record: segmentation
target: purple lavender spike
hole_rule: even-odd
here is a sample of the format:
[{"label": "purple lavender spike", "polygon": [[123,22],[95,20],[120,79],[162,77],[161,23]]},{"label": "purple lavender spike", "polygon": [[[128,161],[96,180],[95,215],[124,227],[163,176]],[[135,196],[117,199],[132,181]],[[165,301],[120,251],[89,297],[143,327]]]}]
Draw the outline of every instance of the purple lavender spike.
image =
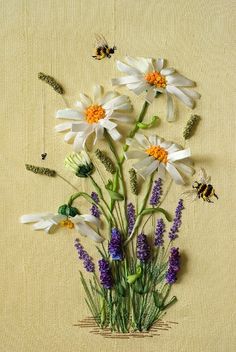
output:
[{"label": "purple lavender spike", "polygon": [[86,271],[91,272],[95,272],[95,266],[93,262],[91,257],[88,254],[80,243],[79,239],[76,239],[74,245],[78,253],[79,259],[81,259],[83,261],[83,265],[86,270]]},{"label": "purple lavender spike", "polygon": [[175,217],[173,221],[172,226],[169,232],[169,237],[171,241],[175,240],[178,236],[178,234],[181,224],[182,211],[184,208],[183,204],[183,200],[181,199],[180,199],[177,206],[175,213]]},{"label": "purple lavender spike", "polygon": [[176,282],[177,278],[177,274],[180,269],[180,259],[179,248],[172,247],[170,251],[169,263],[168,270],[166,274],[166,280],[168,284],[172,284]]}]

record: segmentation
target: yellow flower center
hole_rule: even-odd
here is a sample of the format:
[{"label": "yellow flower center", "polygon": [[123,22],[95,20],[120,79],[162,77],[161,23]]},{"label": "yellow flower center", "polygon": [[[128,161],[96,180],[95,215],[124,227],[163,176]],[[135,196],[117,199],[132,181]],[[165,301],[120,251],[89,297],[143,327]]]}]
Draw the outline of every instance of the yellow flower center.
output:
[{"label": "yellow flower center", "polygon": [[60,221],[59,225],[62,227],[65,227],[69,229],[73,229],[74,228],[74,224],[71,220],[67,219],[68,220],[64,220]]},{"label": "yellow flower center", "polygon": [[155,85],[157,87],[161,88],[165,88],[167,83],[166,82],[166,78],[157,71],[152,71],[154,72],[148,72],[145,76],[145,80],[151,85]]},{"label": "yellow flower center", "polygon": [[97,105],[90,105],[85,111],[86,119],[89,124],[96,123],[101,119],[103,119],[105,116],[105,110],[101,107],[103,106]]},{"label": "yellow flower center", "polygon": [[153,157],[161,162],[166,164],[168,160],[168,153],[165,149],[160,147],[161,146],[150,146],[149,148],[144,151],[149,155]]}]

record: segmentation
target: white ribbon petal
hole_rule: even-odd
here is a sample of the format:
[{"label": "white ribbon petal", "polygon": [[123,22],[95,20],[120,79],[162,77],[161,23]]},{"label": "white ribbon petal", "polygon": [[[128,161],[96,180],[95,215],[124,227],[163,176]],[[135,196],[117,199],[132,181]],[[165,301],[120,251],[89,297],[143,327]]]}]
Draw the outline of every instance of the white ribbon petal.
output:
[{"label": "white ribbon petal", "polygon": [[55,126],[55,131],[58,132],[63,132],[67,130],[71,129],[72,123],[62,123]]},{"label": "white ribbon petal", "polygon": [[102,87],[101,85],[97,85],[97,84],[93,86],[94,102],[98,102],[100,99],[102,95]]},{"label": "white ribbon petal", "polygon": [[154,62],[155,70],[159,72],[161,71],[164,65],[164,59],[162,58],[158,58],[158,60],[154,60]]},{"label": "white ribbon petal", "polygon": [[86,108],[91,105],[92,105],[92,101],[91,98],[86,95],[82,93],[80,93],[80,99],[82,103],[83,103]]},{"label": "white ribbon petal", "polygon": [[56,118],[66,119],[81,120],[83,118],[83,114],[77,110],[71,109],[65,109],[61,110],[58,110],[56,113]]},{"label": "white ribbon petal", "polygon": [[113,122],[108,119],[101,119],[100,121],[100,125],[107,129],[108,130],[112,130],[112,129],[117,127],[117,124]]},{"label": "white ribbon petal", "polygon": [[140,172],[139,171],[139,175],[145,179],[147,177],[153,173],[157,168],[159,164],[159,161],[158,160],[154,160],[149,166]]},{"label": "white ribbon petal", "polygon": [[175,120],[174,113],[174,108],[172,96],[168,93],[167,94],[167,121],[170,122],[174,121]]},{"label": "white ribbon petal", "polygon": [[71,132],[66,133],[64,137],[64,141],[67,143],[71,143],[74,139],[76,135],[76,132],[75,132],[69,131]]},{"label": "white ribbon petal", "polygon": [[124,153],[126,159],[138,159],[147,157],[147,154],[145,152],[136,150],[132,150],[134,151],[128,151]]},{"label": "white ribbon petal", "polygon": [[94,224],[97,226],[101,225],[100,224],[100,220],[94,216],[90,214],[84,214],[80,216],[82,217],[84,221]]},{"label": "white ribbon petal", "polygon": [[116,93],[118,92],[113,91],[109,91],[101,98],[100,103],[102,105],[103,105],[107,102],[111,100],[120,94]]},{"label": "white ribbon petal", "polygon": [[73,122],[71,128],[72,132],[84,132],[88,129],[89,125],[87,122],[83,122],[79,124],[74,124]]},{"label": "white ribbon petal", "polygon": [[179,99],[187,106],[192,109],[194,106],[194,102],[191,98],[186,95],[178,88],[174,86],[169,86],[169,84],[166,88],[167,92],[170,92],[168,93],[173,94]]},{"label": "white ribbon petal", "polygon": [[171,176],[174,180],[176,184],[184,185],[184,181],[182,177],[173,164],[169,163],[166,164],[166,169]]},{"label": "white ribbon petal", "polygon": [[127,63],[131,66],[136,68],[139,72],[144,73],[148,73],[149,63],[148,59],[144,58],[135,58],[127,56],[125,59]]},{"label": "white ribbon petal", "polygon": [[140,72],[137,68],[133,67],[130,66],[118,60],[116,62],[118,70],[124,73],[126,73],[130,75],[140,74]]},{"label": "white ribbon petal", "polygon": [[127,84],[127,88],[133,91],[136,95],[140,95],[140,94],[148,89],[149,85],[146,81],[141,81],[137,83],[135,83]]},{"label": "white ribbon petal", "polygon": [[134,168],[137,170],[140,170],[144,168],[144,167],[148,167],[154,160],[154,158],[153,157],[149,157],[149,156],[145,158],[134,164],[133,167]]},{"label": "white ribbon petal", "polygon": [[151,86],[148,90],[148,91],[146,95],[145,100],[150,104],[152,103],[155,97],[156,93],[156,92],[155,88]]},{"label": "white ribbon petal", "polygon": [[133,122],[133,118],[130,116],[126,116],[121,113],[115,111],[115,113],[114,111],[110,117],[110,120],[114,120],[122,123],[126,123]]},{"label": "white ribbon petal", "polygon": [[156,135],[152,135],[150,136],[149,137],[149,141],[151,145],[157,145],[157,136]]},{"label": "white ribbon petal", "polygon": [[187,158],[191,156],[191,153],[190,148],[186,148],[188,149],[181,150],[171,153],[168,154],[168,161],[169,161],[173,162],[177,160],[181,160]]},{"label": "white ribbon petal", "polygon": [[182,92],[191,98],[196,99],[200,99],[201,95],[197,92],[192,89],[185,88],[181,88]]},{"label": "white ribbon petal", "polygon": [[160,71],[161,75],[165,75],[163,76],[169,75],[175,72],[175,69],[173,68],[165,68],[167,69],[163,69]]},{"label": "white ribbon petal", "polygon": [[175,73],[172,75],[168,75],[166,78],[168,86],[169,85],[180,86],[189,87],[193,87],[195,84],[195,82],[191,80],[190,80],[182,75],[178,74],[179,73]]},{"label": "white ribbon petal", "polygon": [[30,223],[40,221],[42,218],[47,217],[51,217],[55,214],[47,212],[42,212],[44,213],[40,213],[30,214],[22,215],[19,220],[20,220],[21,223]]},{"label": "white ribbon petal", "polygon": [[116,97],[115,97],[104,104],[102,106],[105,110],[108,109],[114,109],[112,110],[118,109],[119,106],[130,102],[128,97],[124,95],[120,95]]},{"label": "white ribbon petal", "polygon": [[115,78],[110,81],[112,81],[112,85],[124,85],[132,83],[134,83],[142,81],[142,76],[138,76],[130,75],[131,76],[126,76]]},{"label": "white ribbon petal", "polygon": [[100,236],[99,236],[97,232],[96,232],[89,226],[87,224],[77,223],[75,226],[77,231],[83,236],[88,237],[95,241],[96,242],[102,242],[103,240],[104,239]]},{"label": "white ribbon petal", "polygon": [[84,116],[84,112],[86,108],[86,107],[81,101],[77,101],[75,104],[75,105],[81,114]]},{"label": "white ribbon petal", "polygon": [[134,138],[135,138],[138,143],[144,148],[146,149],[151,146],[150,145],[148,138],[147,140],[147,137],[140,133],[136,133]]},{"label": "white ribbon petal", "polygon": [[121,139],[122,135],[118,132],[116,128],[112,128],[114,129],[108,130],[108,132],[112,138],[112,139],[116,141],[120,139]]},{"label": "white ribbon petal", "polygon": [[175,162],[175,166],[181,171],[186,174],[186,175],[191,176],[194,174],[194,170],[193,168],[188,166],[183,163],[179,162]]},{"label": "white ribbon petal", "polygon": [[95,134],[94,145],[98,142],[97,141],[102,139],[104,135],[104,127],[98,124],[95,129]]}]

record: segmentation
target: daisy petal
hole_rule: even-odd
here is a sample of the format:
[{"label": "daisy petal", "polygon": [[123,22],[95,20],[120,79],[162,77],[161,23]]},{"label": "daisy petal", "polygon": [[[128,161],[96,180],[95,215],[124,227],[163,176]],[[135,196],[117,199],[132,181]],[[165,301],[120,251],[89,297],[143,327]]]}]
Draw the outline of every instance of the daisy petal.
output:
[{"label": "daisy petal", "polygon": [[169,85],[179,86],[183,86],[187,87],[189,86],[191,87],[195,85],[195,82],[192,81],[182,75],[176,73],[172,75],[168,75],[166,78],[168,86]]},{"label": "daisy petal", "polygon": [[83,117],[82,113],[77,110],[71,109],[64,109],[62,110],[58,110],[56,113],[56,118],[66,119],[70,119],[79,120],[83,118]]},{"label": "daisy petal", "polygon": [[75,132],[69,131],[71,132],[66,133],[64,137],[64,141],[67,143],[71,143],[75,137],[76,136],[76,132]]},{"label": "daisy petal", "polygon": [[145,178],[153,173],[157,168],[159,164],[159,161],[158,160],[154,160],[150,165],[143,170],[144,171],[139,172],[139,175],[145,179]]},{"label": "daisy petal", "polygon": [[94,102],[98,102],[100,99],[102,95],[102,86],[100,85],[95,85],[93,86]]},{"label": "daisy petal", "polygon": [[126,159],[136,159],[143,158],[147,157],[147,154],[145,152],[139,151],[133,150],[135,151],[128,151],[124,153]]},{"label": "daisy petal", "polygon": [[140,133],[136,133],[134,138],[135,138],[138,143],[144,148],[146,149],[151,146],[150,145],[150,144],[147,138],[147,137]]},{"label": "daisy petal", "polygon": [[80,216],[85,220],[83,221],[89,222],[96,225],[97,226],[101,225],[100,224],[100,220],[94,216],[90,214],[85,214]]},{"label": "daisy petal", "polygon": [[102,98],[101,97],[100,104],[103,105],[107,102],[111,100],[117,96],[118,96],[118,93],[113,91],[111,91],[107,92]]},{"label": "daisy petal", "polygon": [[176,184],[184,185],[184,181],[182,177],[173,164],[169,163],[166,164],[166,169],[171,176],[174,180]]},{"label": "daisy petal", "polygon": [[80,98],[82,103],[83,103],[86,108],[91,105],[92,105],[92,101],[87,95],[80,93]]},{"label": "daisy petal", "polygon": [[128,57],[128,55],[125,59],[128,64],[133,67],[134,67],[140,72],[145,74],[146,73],[149,71],[149,63],[148,59],[144,58],[138,58]]},{"label": "daisy petal", "polygon": [[196,99],[200,99],[201,97],[201,95],[197,92],[192,89],[185,88],[181,88],[182,92],[191,98]]},{"label": "daisy petal", "polygon": [[114,110],[119,108],[119,106],[120,106],[127,103],[128,101],[129,103],[129,100],[127,96],[123,95],[120,95],[116,97],[111,100],[108,101],[108,102],[101,106],[106,110],[107,109],[112,109]]},{"label": "daisy petal", "polygon": [[154,158],[153,157],[149,157],[149,156],[145,158],[134,164],[133,167],[138,170],[140,170],[144,168],[144,167],[148,167],[154,160]]},{"label": "daisy petal", "polygon": [[79,124],[73,123],[71,127],[72,132],[83,132],[87,130],[88,128],[88,124],[85,122],[83,122]]},{"label": "daisy petal", "polygon": [[107,129],[108,130],[110,130],[117,127],[117,124],[113,122],[108,119],[104,119],[100,120],[100,125]]},{"label": "daisy petal", "polygon": [[168,157],[168,161],[174,162],[174,161],[183,159],[187,158],[191,156],[191,152],[189,147],[188,149],[180,150],[169,154]]},{"label": "daisy petal", "polygon": [[192,176],[194,174],[194,170],[193,168],[188,166],[183,163],[179,162],[176,162],[175,164],[177,168],[178,169],[187,175]]},{"label": "daisy petal", "polygon": [[59,124],[54,127],[56,132],[61,132],[71,129],[72,124],[70,123],[63,123]]},{"label": "daisy petal", "polygon": [[112,84],[113,86],[116,85],[124,85],[132,83],[140,82],[142,79],[143,78],[139,76],[129,75],[130,76],[125,76],[112,79],[111,82],[112,80]]},{"label": "daisy petal", "polygon": [[168,93],[173,94],[178,98],[187,106],[192,109],[194,106],[194,102],[191,98],[186,95],[178,88],[174,86],[169,86],[169,84],[166,88],[167,92],[170,92]]},{"label": "daisy petal", "polygon": [[117,140],[121,139],[122,135],[118,132],[116,128],[112,128],[114,129],[108,130],[108,132],[112,138],[112,139],[116,141]]},{"label": "daisy petal", "polygon": [[165,68],[167,69],[163,69],[160,71],[161,75],[165,75],[163,76],[169,75],[175,72],[175,69],[173,68]]},{"label": "daisy petal", "polygon": [[149,85],[146,81],[141,81],[137,83],[135,83],[127,84],[128,89],[132,90],[136,95],[139,95],[144,91],[148,89]]},{"label": "daisy petal", "polygon": [[160,58],[157,59],[159,60],[154,60],[155,70],[159,72],[161,71],[164,65],[164,59]]},{"label": "daisy petal", "polygon": [[89,226],[87,224],[77,223],[75,226],[77,231],[83,236],[88,237],[95,241],[96,242],[101,242],[103,241],[102,237],[97,234],[97,232],[96,232]]},{"label": "daisy petal", "polygon": [[145,100],[150,104],[152,103],[155,97],[156,93],[156,89],[152,87],[151,86],[148,90],[147,94],[146,95]]},{"label": "daisy petal", "polygon": [[167,93],[167,121],[171,122],[174,121],[175,117],[174,119],[174,111],[173,100],[171,95]]},{"label": "daisy petal", "polygon": [[95,131],[96,135],[94,141],[94,145],[95,145],[97,141],[102,139],[104,135],[104,127],[98,124],[96,127]]},{"label": "daisy petal", "polygon": [[117,112],[113,112],[111,116],[110,115],[110,119],[118,121],[122,123],[128,123],[132,121],[133,121],[132,117],[123,115],[121,113]]},{"label": "daisy petal", "polygon": [[45,212],[44,213],[40,213],[30,214],[22,215],[20,218],[20,222],[23,223],[30,223],[39,221],[44,217],[50,217],[54,215],[53,213]]},{"label": "daisy petal", "polygon": [[132,67],[118,60],[116,62],[118,70],[124,73],[126,73],[130,75],[133,75],[140,74],[140,71],[134,67]]}]

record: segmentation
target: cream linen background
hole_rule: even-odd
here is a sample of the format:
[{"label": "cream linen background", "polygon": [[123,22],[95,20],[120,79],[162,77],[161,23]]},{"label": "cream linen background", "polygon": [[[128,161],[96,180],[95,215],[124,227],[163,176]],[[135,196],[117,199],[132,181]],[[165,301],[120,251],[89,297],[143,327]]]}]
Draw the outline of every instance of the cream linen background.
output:
[{"label": "cream linen background", "polygon": [[[165,1],[121,0],[50,0],[1,0],[1,81],[1,169],[2,205],[0,262],[1,276],[0,302],[1,310],[1,329],[0,352],[49,352],[130,351],[227,352],[236,351],[235,314],[235,184],[235,98],[232,93],[235,86],[235,51],[233,47],[235,36],[235,1],[227,0],[196,1],[192,0]],[[178,244],[184,252],[184,268],[179,283],[172,289],[180,301],[168,311],[166,319],[179,322],[169,331],[162,331],[160,336],[145,339],[111,340],[90,333],[72,325],[88,315],[79,278],[80,265],[73,247],[73,235],[62,231],[52,236],[32,231],[30,226],[20,225],[17,220],[21,214],[46,210],[54,210],[68,198],[72,190],[59,179],[48,179],[25,172],[24,163],[29,162],[55,168],[68,177],[72,176],[63,167],[64,155],[71,150],[53,130],[55,123],[54,114],[56,109],[63,107],[62,101],[53,91],[45,86],[46,98],[46,150],[49,156],[45,162],[40,162],[41,142],[41,83],[37,79],[37,72],[42,71],[53,75],[65,86],[68,100],[72,105],[80,91],[90,92],[92,83],[101,83],[109,87],[109,79],[118,75],[114,59],[97,62],[91,58],[94,32],[102,33],[119,48],[115,57],[120,58],[127,54],[135,56],[162,56],[169,59],[169,65],[174,66],[182,73],[196,81],[202,97],[195,111],[203,117],[197,133],[190,143],[196,166],[205,166],[213,178],[220,199],[213,206],[199,202],[188,207],[184,214],[184,224]],[[190,112],[178,102],[178,120],[170,125],[165,120],[165,98],[161,98],[150,108],[148,116],[157,113],[162,119],[158,132],[166,137],[181,142],[181,132]],[[181,190],[173,186],[173,192],[164,206],[172,211]],[[137,113],[141,107],[142,99],[130,94]],[[93,244],[85,239],[84,243],[91,253],[95,253]],[[73,181],[86,187],[84,183],[74,177]],[[121,92],[129,93],[122,87]]]}]

